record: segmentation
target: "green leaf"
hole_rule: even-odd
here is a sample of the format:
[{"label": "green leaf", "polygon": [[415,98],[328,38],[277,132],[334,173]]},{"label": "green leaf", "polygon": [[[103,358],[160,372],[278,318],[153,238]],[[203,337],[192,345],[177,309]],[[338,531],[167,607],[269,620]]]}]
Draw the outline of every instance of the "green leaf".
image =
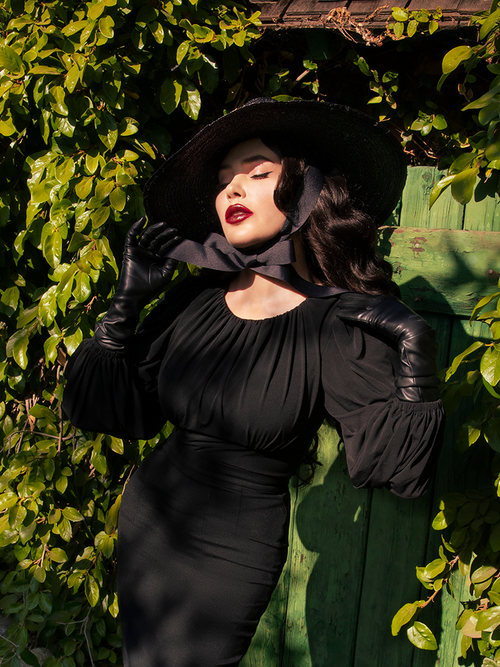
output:
[{"label": "green leaf", "polygon": [[463,108],[463,111],[467,110],[480,109],[487,106],[490,102],[496,96],[500,93],[500,85],[498,85],[493,87],[486,93],[479,97],[478,99],[471,102]]},{"label": "green leaf", "polygon": [[57,313],[57,286],[53,285],[44,293],[40,300],[38,312],[43,325],[47,327],[51,325]]},{"label": "green leaf", "polygon": [[186,114],[195,121],[197,119],[201,106],[201,99],[199,91],[189,80],[183,87],[181,98],[181,107]]},{"label": "green leaf", "polygon": [[113,554],[115,542],[115,538],[112,536],[107,534],[103,531],[102,531],[96,535],[95,542],[95,546],[97,550],[102,552],[106,558],[110,558]]},{"label": "green leaf", "polygon": [[67,508],[63,508],[62,513],[69,521],[73,522],[77,522],[82,521],[84,517],[83,516],[79,511],[72,507],[65,507]]},{"label": "green leaf", "polygon": [[478,613],[478,620],[476,626],[476,631],[483,631],[490,632],[494,630],[500,623],[500,606],[495,606],[487,609]]},{"label": "green leaf", "polygon": [[182,93],[182,86],[178,81],[169,78],[164,81],[160,90],[160,103],[163,109],[167,114],[171,114],[177,107],[180,101]]},{"label": "green leaf", "polygon": [[492,577],[496,576],[498,572],[498,568],[491,566],[482,566],[475,570],[471,577],[471,583],[476,584],[486,581]]},{"label": "green leaf", "polygon": [[18,502],[18,495],[9,490],[8,490],[0,495],[0,511],[4,510],[9,509],[14,506]]},{"label": "green leaf", "polygon": [[465,170],[454,176],[453,180],[451,183],[451,191],[455,200],[464,205],[468,203],[472,198],[479,171],[479,167],[473,167]]},{"label": "green leaf", "polygon": [[103,225],[108,219],[110,215],[111,211],[111,206],[102,206],[94,210],[91,215],[92,227],[96,229]]},{"label": "green leaf", "polygon": [[77,348],[83,340],[83,333],[79,327],[75,332],[69,335],[64,335],[63,341],[68,353],[71,356],[75,352]]},{"label": "green leaf", "polygon": [[490,14],[486,19],[482,25],[480,29],[479,36],[480,40],[484,40],[489,34],[493,30],[500,19],[500,9],[497,10]]},{"label": "green leaf", "polygon": [[90,296],[92,292],[90,282],[89,275],[83,272],[79,272],[75,278],[75,285],[73,289],[73,295],[79,303],[84,303]]},{"label": "green leaf", "polygon": [[[56,480],[55,485],[56,488],[59,493],[64,494],[65,491],[68,485],[68,481],[66,476],[61,476]],[[66,541],[70,541],[68,540],[71,539],[71,535],[70,535]],[[62,533],[61,536],[63,536]],[[65,539],[64,536],[63,539]]]},{"label": "green leaf", "polygon": [[0,69],[4,68],[11,74],[17,76],[23,76],[25,72],[24,64],[22,60],[15,50],[8,46],[0,45]]},{"label": "green leaf", "polygon": [[86,200],[89,196],[91,192],[93,185],[94,180],[93,176],[88,176],[90,177],[85,177],[80,179],[80,181],[76,184],[75,188],[75,192],[79,199]]},{"label": "green leaf", "polygon": [[105,2],[99,1],[91,5],[88,11],[87,15],[90,20],[94,21],[98,19],[102,14],[105,10],[106,6]]},{"label": "green leaf", "polygon": [[110,535],[116,530],[118,522],[118,515],[121,504],[122,496],[120,494],[109,510],[107,516],[106,515],[105,530],[106,534]]},{"label": "green leaf", "polygon": [[95,450],[93,450],[91,456],[91,463],[99,474],[105,475],[107,471],[107,465],[106,458]]},{"label": "green leaf", "polygon": [[42,251],[45,258],[48,263],[52,268],[56,268],[60,264],[62,253],[62,238],[58,229],[45,237],[42,247]]},{"label": "green leaf", "polygon": [[89,175],[93,175],[97,170],[99,166],[99,154],[93,156],[90,154],[85,155],[85,166],[87,171]]},{"label": "green leaf", "polygon": [[403,22],[399,22],[395,24],[393,29],[394,33],[397,38],[401,38],[403,36],[404,32],[404,24]]},{"label": "green leaf", "polygon": [[481,359],[480,366],[480,371],[485,380],[492,386],[496,386],[500,379],[500,351],[493,346],[487,349]]},{"label": "green leaf", "polygon": [[416,621],[407,631],[407,635],[410,642],[418,648],[426,650],[437,650],[437,642],[431,630],[424,624],[418,621]]},{"label": "green leaf", "polygon": [[55,547],[57,548],[52,548],[48,553],[49,558],[53,561],[59,563],[63,563],[67,561],[68,561],[68,557],[66,553],[63,549],[59,548]]},{"label": "green leaf", "polygon": [[409,16],[409,15],[408,11],[402,8],[396,7],[395,6],[392,10],[392,15],[395,20],[400,22],[404,22],[408,20]]},{"label": "green leaf", "polygon": [[29,332],[23,329],[22,329],[15,332],[8,340],[6,348],[7,356],[12,356],[16,362],[23,370],[26,369],[28,363],[27,350],[29,342]]},{"label": "green leaf", "polygon": [[7,137],[11,136],[17,132],[16,128],[13,122],[11,117],[6,117],[2,120],[0,120],[0,134]]},{"label": "green leaf", "polygon": [[112,150],[114,147],[118,138],[118,126],[113,116],[106,112],[101,112],[100,116],[95,121],[96,130],[100,140],[108,149]]},{"label": "green leaf", "polygon": [[397,636],[403,625],[405,625],[413,620],[415,616],[419,612],[420,606],[418,602],[414,602],[405,604],[396,614],[392,619],[391,630],[393,636]]},{"label": "green leaf", "polygon": [[109,16],[103,17],[99,20],[98,27],[102,35],[108,39],[112,39],[114,36],[114,21],[112,17],[108,15]]},{"label": "green leaf", "polygon": [[416,34],[418,26],[418,22],[414,20],[410,20],[408,23],[407,30],[408,37],[412,37]]},{"label": "green leaf", "polygon": [[39,403],[37,403],[29,410],[29,414],[36,419],[44,419],[52,423],[56,422],[56,415],[50,409],[44,406]]},{"label": "green leaf", "polygon": [[68,158],[56,167],[55,172],[55,176],[57,180],[60,184],[64,184],[68,182],[73,176],[75,172],[75,164],[72,158]]},{"label": "green leaf", "polygon": [[190,41],[183,41],[179,46],[177,50],[176,59],[178,65],[180,65],[186,56],[189,50],[190,46]]},{"label": "green leaf", "polygon": [[30,650],[26,649],[20,653],[20,657],[24,663],[25,663],[31,667],[39,667],[40,663],[36,655],[33,654]]},{"label": "green leaf", "polygon": [[455,70],[462,62],[468,59],[472,56],[473,52],[472,48],[468,46],[459,46],[450,50],[444,57],[442,63],[442,68],[443,74],[448,74]]},{"label": "green leaf", "polygon": [[448,176],[441,179],[433,188],[431,192],[429,203],[429,208],[431,208],[435,202],[445,189],[450,186],[455,176]]},{"label": "green leaf", "polygon": [[9,316],[13,315],[17,309],[19,301],[20,294],[18,286],[13,286],[4,290],[0,302],[2,306],[0,311]]},{"label": "green leaf", "polygon": [[88,601],[91,607],[95,607],[99,600],[99,588],[97,583],[95,579],[89,574],[85,580],[85,594]]},{"label": "green leaf", "polygon": [[116,187],[109,195],[109,200],[111,207],[117,211],[123,211],[126,205],[127,197],[125,188],[120,187]]},{"label": "green leaf", "polygon": [[447,122],[444,117],[443,115],[439,114],[435,116],[435,117],[432,124],[434,128],[438,130],[442,130],[447,128],[448,127]]},{"label": "green leaf", "polygon": [[77,64],[74,64],[70,69],[67,74],[65,80],[65,86],[69,93],[73,93],[79,81],[80,75],[80,70]]},{"label": "green leaf", "polygon": [[496,392],[492,386],[482,377],[483,385],[486,389],[490,395],[497,399],[500,399],[500,394]]}]

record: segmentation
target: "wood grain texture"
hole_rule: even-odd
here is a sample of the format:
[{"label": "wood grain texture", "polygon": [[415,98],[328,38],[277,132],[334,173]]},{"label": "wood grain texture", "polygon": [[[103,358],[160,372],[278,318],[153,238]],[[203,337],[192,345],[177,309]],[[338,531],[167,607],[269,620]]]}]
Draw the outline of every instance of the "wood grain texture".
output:
[{"label": "wood grain texture", "polygon": [[431,167],[417,167],[408,169],[408,178],[402,195],[400,221],[400,226],[413,227],[422,227],[436,229],[463,229],[464,207],[456,202],[452,197],[449,189],[445,190],[430,210],[429,207],[429,199],[433,187],[446,173]]},{"label": "wood grain texture", "polygon": [[398,227],[380,229],[380,250],[391,263],[395,273],[393,277],[402,290],[403,300],[414,309],[465,316],[469,316],[480,298],[496,290],[500,273],[500,233],[495,232]]}]

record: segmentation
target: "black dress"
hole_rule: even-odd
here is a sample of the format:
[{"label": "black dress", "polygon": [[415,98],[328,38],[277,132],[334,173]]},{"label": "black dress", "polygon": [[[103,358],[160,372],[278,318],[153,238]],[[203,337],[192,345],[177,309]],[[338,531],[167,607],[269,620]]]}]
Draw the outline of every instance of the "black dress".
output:
[{"label": "black dress", "polygon": [[176,427],[168,440],[145,459],[126,487],[120,514],[118,584],[126,667],[205,667],[236,666],[244,655],[286,560],[289,505],[288,482],[327,413],[340,422],[353,486],[387,487],[401,497],[416,497],[425,490],[436,459],[443,415],[441,403],[406,403],[395,398],[393,372],[398,355],[386,342],[358,327],[348,326],[336,317],[337,298],[309,298],[284,315],[262,320],[241,320],[228,309],[222,287],[208,287],[194,277],[173,288],[145,321],[124,354],[104,350],[95,339],[84,341],[68,364],[64,408],[76,426],[127,438],[153,438],[168,418]]}]

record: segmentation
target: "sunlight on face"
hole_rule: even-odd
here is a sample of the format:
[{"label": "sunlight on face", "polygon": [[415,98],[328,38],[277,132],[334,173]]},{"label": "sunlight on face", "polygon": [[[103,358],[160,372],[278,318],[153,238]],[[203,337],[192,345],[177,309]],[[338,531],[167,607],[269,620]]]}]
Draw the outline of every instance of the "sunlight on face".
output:
[{"label": "sunlight on face", "polygon": [[282,228],[286,217],[274,204],[274,193],[282,168],[279,156],[259,139],[255,138],[243,142],[233,147],[223,160],[219,170],[220,191],[216,198],[216,208],[224,234],[229,242],[237,248],[257,247],[274,238]]}]

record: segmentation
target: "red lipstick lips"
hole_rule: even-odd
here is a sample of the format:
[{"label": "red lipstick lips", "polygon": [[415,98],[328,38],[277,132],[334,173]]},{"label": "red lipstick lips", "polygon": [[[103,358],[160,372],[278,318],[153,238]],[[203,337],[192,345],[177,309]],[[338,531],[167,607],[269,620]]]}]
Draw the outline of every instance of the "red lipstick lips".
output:
[{"label": "red lipstick lips", "polygon": [[229,224],[235,224],[240,222],[244,220],[253,214],[253,212],[244,206],[240,204],[236,204],[228,207],[225,214],[225,221]]}]

